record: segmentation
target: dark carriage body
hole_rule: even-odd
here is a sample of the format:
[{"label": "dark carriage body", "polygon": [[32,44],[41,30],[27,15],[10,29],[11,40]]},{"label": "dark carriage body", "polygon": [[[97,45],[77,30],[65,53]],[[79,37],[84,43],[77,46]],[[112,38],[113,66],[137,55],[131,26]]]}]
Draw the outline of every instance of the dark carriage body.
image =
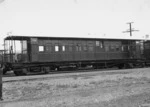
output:
[{"label": "dark carriage body", "polygon": [[150,41],[145,41],[144,44],[144,55],[146,59],[150,60]]},{"label": "dark carriage body", "polygon": [[[50,38],[49,40],[45,39],[42,39],[38,38],[38,43],[36,44],[31,44],[31,54],[30,61],[33,62],[55,62],[74,61],[84,61],[101,60],[120,59],[128,59],[129,57],[129,56],[128,52],[122,51],[121,50],[121,41],[105,40],[97,40],[85,39],[79,38],[81,39],[69,38]],[[110,52],[109,48],[113,48],[112,49]],[[115,47],[110,47],[113,45]],[[96,43],[97,41],[97,45]]]},{"label": "dark carriage body", "polygon": [[[8,41],[13,41],[10,45],[7,53],[5,53],[5,62],[10,63],[11,63],[12,69],[18,69],[36,67],[44,68],[48,69],[55,68],[60,68],[60,66],[69,66],[73,65],[77,67],[78,66],[82,66],[91,65],[95,67],[100,66],[110,66],[112,65],[121,66],[121,64],[134,62],[138,60],[143,58],[142,56],[141,46],[139,40],[119,39],[97,38],[87,38],[55,37],[44,37],[18,36],[10,36],[5,38],[5,42]],[[13,42],[17,41],[17,40],[21,41],[21,53],[17,53],[13,50],[16,50]]]}]

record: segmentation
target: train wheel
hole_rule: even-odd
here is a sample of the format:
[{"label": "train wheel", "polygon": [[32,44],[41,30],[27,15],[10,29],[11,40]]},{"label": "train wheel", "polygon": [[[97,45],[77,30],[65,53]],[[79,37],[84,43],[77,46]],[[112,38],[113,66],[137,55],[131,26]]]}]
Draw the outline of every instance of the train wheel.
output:
[{"label": "train wheel", "polygon": [[98,69],[98,65],[94,64],[95,65],[92,65],[94,69]]},{"label": "train wheel", "polygon": [[17,76],[21,75],[20,74],[20,71],[18,70],[14,70],[14,74]]},{"label": "train wheel", "polygon": [[6,68],[2,68],[3,74],[6,74],[7,73],[7,69]]},{"label": "train wheel", "polygon": [[128,63],[126,64],[125,65],[125,69],[129,69],[134,68],[134,67],[132,63]]},{"label": "train wheel", "polygon": [[44,71],[44,74],[48,74],[50,71],[50,67],[43,67],[42,70],[43,73]]},{"label": "train wheel", "polygon": [[140,63],[140,67],[143,68],[146,66],[145,63]]},{"label": "train wheel", "polygon": [[22,75],[27,75],[28,71],[25,67],[24,69],[21,70]]},{"label": "train wheel", "polygon": [[16,69],[15,68],[14,73],[16,76],[20,76],[27,75],[27,71],[28,73],[27,69]]},{"label": "train wheel", "polygon": [[7,67],[4,65],[2,67],[3,74],[4,74],[8,73],[6,72],[9,71]]},{"label": "train wheel", "polygon": [[123,64],[119,64],[118,67],[120,69],[122,69],[126,66]]}]

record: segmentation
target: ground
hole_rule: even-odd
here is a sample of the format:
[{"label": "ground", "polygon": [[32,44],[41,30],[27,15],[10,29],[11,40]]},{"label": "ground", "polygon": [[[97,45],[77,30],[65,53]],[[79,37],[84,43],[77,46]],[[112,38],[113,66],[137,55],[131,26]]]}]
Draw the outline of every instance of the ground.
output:
[{"label": "ground", "polygon": [[137,69],[116,70],[106,71],[98,71],[78,73],[73,73],[42,75],[27,76],[15,77],[3,77],[3,101],[0,101],[0,107],[150,107],[150,68],[139,68]]}]

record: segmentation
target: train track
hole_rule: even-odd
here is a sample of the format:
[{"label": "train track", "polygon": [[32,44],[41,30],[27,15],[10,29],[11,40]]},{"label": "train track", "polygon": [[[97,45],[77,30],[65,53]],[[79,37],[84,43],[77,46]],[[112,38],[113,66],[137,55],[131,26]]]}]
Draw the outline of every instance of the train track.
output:
[{"label": "train track", "polygon": [[[114,70],[121,70],[117,68],[108,68],[100,69],[86,68],[80,68],[82,69],[74,70],[62,70],[58,71],[56,70],[52,70],[47,74],[46,74],[42,72],[37,72],[33,73],[31,72],[26,75],[23,76],[31,76],[46,75],[60,74],[75,73],[90,72],[94,72],[101,71],[99,72]],[[15,75],[13,71],[10,71],[8,72],[4,75],[2,76],[5,77],[19,77]],[[21,77],[23,77],[22,75]]]},{"label": "train track", "polygon": [[113,75],[114,74],[122,74],[131,73],[133,69],[121,69],[121,70],[116,68],[112,68],[110,69],[94,69],[82,70],[70,71],[72,72],[68,71],[54,71],[48,73],[50,74],[37,73],[39,74],[35,73],[37,74],[33,73],[35,74],[32,73],[26,76],[16,76],[12,73],[11,72],[6,75],[3,76],[3,82],[7,82],[22,81],[30,80],[43,79],[49,79],[58,78],[70,76],[86,75],[96,75],[97,73]]},{"label": "train track", "polygon": [[[118,67],[108,68],[101,68],[95,69],[92,67],[86,67],[88,68],[84,67],[83,68],[75,69],[64,69],[57,71],[59,70],[52,70],[47,74],[46,75],[50,74],[48,75],[55,74],[61,74],[65,73],[63,74],[70,73],[77,73],[86,72],[90,72],[93,71],[91,72],[98,71],[104,71],[115,70],[130,69],[135,69],[140,67],[128,68],[126,68],[118,69]],[[38,72],[33,73],[31,72],[27,73],[26,77],[27,76],[40,75],[44,75],[45,73],[40,71]],[[9,71],[11,72],[7,72],[4,76],[3,74],[3,77],[16,77],[16,76],[13,71]]]}]

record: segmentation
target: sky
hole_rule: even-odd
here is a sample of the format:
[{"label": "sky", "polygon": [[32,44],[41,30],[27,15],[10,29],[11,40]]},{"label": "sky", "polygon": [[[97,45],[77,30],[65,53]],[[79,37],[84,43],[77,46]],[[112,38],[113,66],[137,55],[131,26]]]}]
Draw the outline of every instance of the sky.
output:
[{"label": "sky", "polygon": [[[11,35],[35,36],[43,36],[76,37],[90,37],[99,38],[104,37],[113,38],[143,38],[147,35],[150,35],[150,0],[0,0],[0,49],[4,48],[3,47],[3,40],[6,36]],[[129,33],[122,33],[130,28],[128,22],[134,22],[131,27],[136,30],[140,30],[137,32],[133,32],[133,36],[130,37]]]}]

